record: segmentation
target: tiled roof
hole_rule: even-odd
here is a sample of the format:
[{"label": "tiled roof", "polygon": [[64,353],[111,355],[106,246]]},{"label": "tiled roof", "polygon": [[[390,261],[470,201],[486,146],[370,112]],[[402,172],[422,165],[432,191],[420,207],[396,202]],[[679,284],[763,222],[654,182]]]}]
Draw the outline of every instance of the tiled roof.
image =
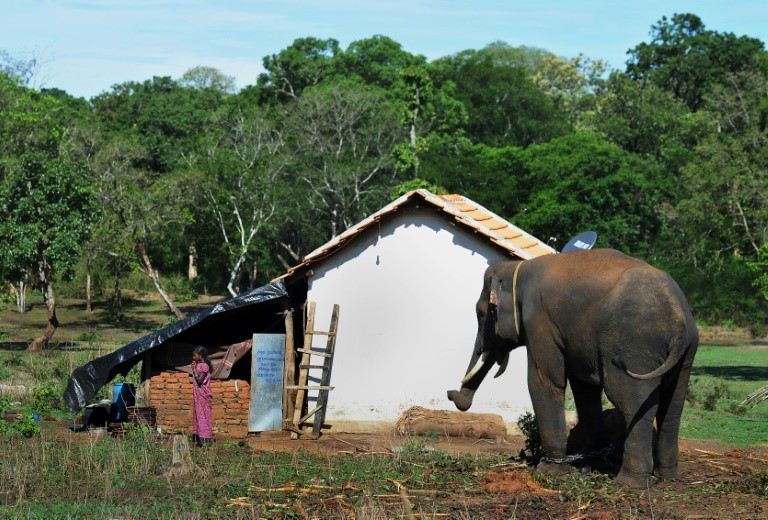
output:
[{"label": "tiled roof", "polygon": [[419,189],[407,193],[375,213],[338,235],[328,242],[307,255],[302,263],[290,269],[286,275],[290,275],[298,270],[332,254],[337,249],[382,219],[409,203],[422,201],[432,206],[446,217],[485,237],[488,241],[509,252],[511,256],[524,259],[529,259],[544,255],[557,253],[554,249],[475,202],[460,195],[435,195],[425,189]]}]

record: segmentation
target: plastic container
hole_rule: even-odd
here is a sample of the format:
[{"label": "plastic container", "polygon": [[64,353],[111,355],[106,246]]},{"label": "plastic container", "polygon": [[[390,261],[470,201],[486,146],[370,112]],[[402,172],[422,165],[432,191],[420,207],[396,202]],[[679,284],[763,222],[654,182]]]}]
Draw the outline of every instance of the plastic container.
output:
[{"label": "plastic container", "polygon": [[128,407],[135,405],[135,389],[134,385],[127,383],[115,383],[113,390],[113,403],[115,407],[115,422],[122,422],[128,420]]}]

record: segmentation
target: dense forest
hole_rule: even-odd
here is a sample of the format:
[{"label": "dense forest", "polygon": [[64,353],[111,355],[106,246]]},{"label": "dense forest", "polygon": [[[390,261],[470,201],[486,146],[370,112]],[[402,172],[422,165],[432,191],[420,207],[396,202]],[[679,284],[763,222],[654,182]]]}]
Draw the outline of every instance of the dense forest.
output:
[{"label": "dense forest", "polygon": [[55,296],[108,298],[119,318],[123,291],[142,278],[164,297],[170,312],[180,316],[173,299],[194,293],[235,294],[279,275],[313,249],[411,188],[466,195],[541,239],[562,246],[572,235],[590,228],[599,234],[598,247],[613,247],[671,272],[684,288],[701,323],[746,325],[761,333],[768,311],[768,57],[760,39],[709,30],[695,14],[676,14],[651,26],[648,39],[628,51],[624,70],[609,70],[601,60],[582,56],[566,60],[539,48],[513,47],[499,41],[434,60],[409,53],[389,37],[379,35],[353,42],[344,50],[335,39],[300,38],[279,53],[262,58],[264,71],[252,84],[236,92],[233,79],[213,67],[197,66],[179,78],[161,77],[115,85],[87,101],[57,89],[29,88],[34,62],[0,52],[0,278],[18,301],[27,289],[42,291],[49,309],[48,329],[31,347],[43,347],[56,328]]}]

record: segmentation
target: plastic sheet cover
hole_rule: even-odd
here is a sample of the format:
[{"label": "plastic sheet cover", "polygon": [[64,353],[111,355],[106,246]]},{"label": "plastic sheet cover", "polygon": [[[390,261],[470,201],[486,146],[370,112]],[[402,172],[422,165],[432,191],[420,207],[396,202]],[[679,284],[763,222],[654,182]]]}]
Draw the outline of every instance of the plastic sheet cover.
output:
[{"label": "plastic sheet cover", "polygon": [[74,370],[63,395],[64,402],[74,415],[83,409],[99,390],[119,374],[125,375],[144,358],[142,354],[172,339],[193,344],[229,344],[248,339],[254,333],[262,330],[280,317],[289,299],[283,280],[278,280],[216,304],[169,325],[155,332],[140,338],[111,353],[96,359]]}]

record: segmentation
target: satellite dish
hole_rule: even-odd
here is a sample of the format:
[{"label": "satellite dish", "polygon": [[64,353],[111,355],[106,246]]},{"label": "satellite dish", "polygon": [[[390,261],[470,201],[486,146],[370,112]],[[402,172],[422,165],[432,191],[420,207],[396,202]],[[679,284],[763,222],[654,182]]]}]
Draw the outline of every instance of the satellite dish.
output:
[{"label": "satellite dish", "polygon": [[568,241],[561,251],[561,253],[588,250],[593,247],[597,240],[597,233],[593,231],[586,231],[577,235]]}]

